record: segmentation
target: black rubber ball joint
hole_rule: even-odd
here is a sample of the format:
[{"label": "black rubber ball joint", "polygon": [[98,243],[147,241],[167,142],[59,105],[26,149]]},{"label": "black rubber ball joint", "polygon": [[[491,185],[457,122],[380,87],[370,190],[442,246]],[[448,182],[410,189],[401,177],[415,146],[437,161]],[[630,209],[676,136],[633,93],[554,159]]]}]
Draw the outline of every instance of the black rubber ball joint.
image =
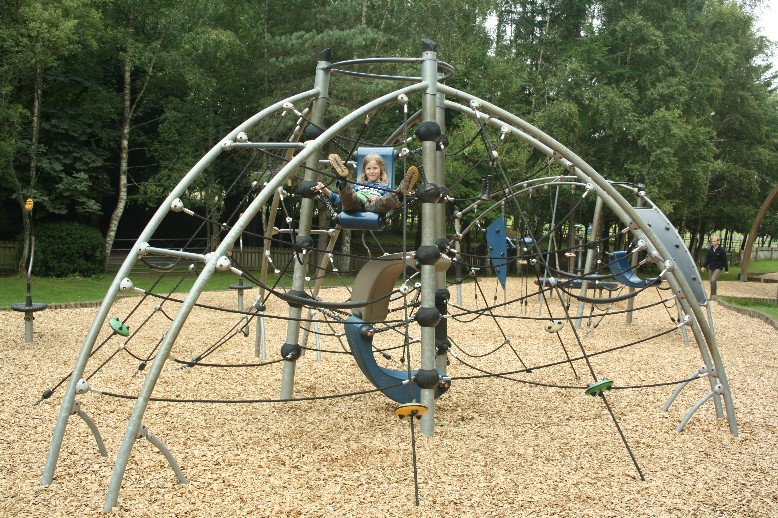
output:
[{"label": "black rubber ball joint", "polygon": [[439,259],[441,255],[440,251],[437,246],[429,245],[423,245],[418,248],[416,252],[415,256],[419,264],[426,265],[432,265],[436,264]]},{"label": "black rubber ball joint", "polygon": [[441,289],[436,289],[435,296],[435,302],[436,306],[439,305],[445,304],[449,301],[450,297],[450,293],[448,289],[444,288],[439,288]]},{"label": "black rubber ball joint", "polygon": [[303,133],[305,141],[309,141],[314,140],[323,134],[324,130],[323,128],[310,124],[305,127]]},{"label": "black rubber ball joint", "polygon": [[416,198],[423,203],[440,203],[445,192],[440,187],[432,183],[427,183],[416,189]]},{"label": "black rubber ball joint", "polygon": [[297,194],[304,198],[312,199],[318,196],[319,192],[315,188],[318,182],[311,180],[303,180],[298,187]]},{"label": "black rubber ball joint", "polygon": [[441,340],[436,339],[435,343],[436,353],[438,355],[446,354],[451,348],[451,343],[447,338],[445,339],[439,339]]},{"label": "black rubber ball joint", "polygon": [[415,134],[418,139],[422,141],[432,141],[437,142],[442,133],[439,124],[433,121],[424,121],[418,125]]},{"label": "black rubber ball joint", "polygon": [[302,350],[301,345],[297,344],[284,343],[281,348],[281,355],[284,360],[291,361],[295,361],[301,356]]},{"label": "black rubber ball joint", "polygon": [[425,370],[418,370],[414,377],[414,382],[422,388],[427,389],[432,389],[437,388],[438,384],[440,380],[440,376],[437,370],[431,369]]},{"label": "black rubber ball joint", "polygon": [[441,314],[437,308],[427,307],[422,307],[417,311],[415,315],[415,319],[421,327],[435,327],[440,320]]},{"label": "black rubber ball joint", "polygon": [[300,254],[303,250],[308,249],[312,249],[314,246],[314,242],[311,236],[298,235],[295,239],[295,251]]}]

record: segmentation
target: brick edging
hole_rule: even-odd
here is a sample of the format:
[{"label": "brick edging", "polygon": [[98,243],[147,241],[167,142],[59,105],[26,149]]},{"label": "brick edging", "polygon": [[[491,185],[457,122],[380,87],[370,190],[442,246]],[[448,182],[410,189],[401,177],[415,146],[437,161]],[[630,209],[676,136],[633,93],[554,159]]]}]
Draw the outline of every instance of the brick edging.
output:
[{"label": "brick edging", "polygon": [[762,277],[758,275],[748,275],[746,281],[749,282],[773,283],[778,283],[778,279],[763,277]]}]

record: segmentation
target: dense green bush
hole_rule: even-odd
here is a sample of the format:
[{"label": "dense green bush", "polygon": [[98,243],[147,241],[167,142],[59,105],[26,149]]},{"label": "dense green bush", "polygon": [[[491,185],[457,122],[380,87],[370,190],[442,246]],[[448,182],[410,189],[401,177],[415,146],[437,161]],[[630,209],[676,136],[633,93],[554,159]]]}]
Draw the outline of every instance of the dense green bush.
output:
[{"label": "dense green bush", "polygon": [[104,243],[103,237],[98,230],[82,224],[73,222],[39,223],[35,228],[35,245],[33,269],[33,274],[48,277],[63,277],[75,275],[86,276],[91,276],[102,272],[105,260]]}]

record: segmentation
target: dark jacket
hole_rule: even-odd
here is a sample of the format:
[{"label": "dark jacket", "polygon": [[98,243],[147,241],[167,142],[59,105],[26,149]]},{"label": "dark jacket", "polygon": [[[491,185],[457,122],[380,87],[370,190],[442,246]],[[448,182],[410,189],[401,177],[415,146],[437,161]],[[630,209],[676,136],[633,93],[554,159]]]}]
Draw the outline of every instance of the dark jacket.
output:
[{"label": "dark jacket", "polygon": [[727,255],[723,247],[720,245],[715,249],[711,246],[709,247],[703,265],[711,270],[723,269],[724,271],[728,272]]}]

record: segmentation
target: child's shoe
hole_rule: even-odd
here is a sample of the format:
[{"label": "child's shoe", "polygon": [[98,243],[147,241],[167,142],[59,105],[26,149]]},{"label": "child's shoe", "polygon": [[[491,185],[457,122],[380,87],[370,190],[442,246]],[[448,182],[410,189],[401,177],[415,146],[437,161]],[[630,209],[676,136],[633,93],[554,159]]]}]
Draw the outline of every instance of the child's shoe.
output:
[{"label": "child's shoe", "polygon": [[333,153],[328,156],[328,160],[331,166],[340,177],[344,179],[349,177],[349,172],[347,167],[339,155]]},{"label": "child's shoe", "polygon": [[409,194],[413,189],[418,180],[420,173],[416,166],[410,166],[407,171],[404,178],[401,182],[398,188],[398,192],[403,195]]}]

